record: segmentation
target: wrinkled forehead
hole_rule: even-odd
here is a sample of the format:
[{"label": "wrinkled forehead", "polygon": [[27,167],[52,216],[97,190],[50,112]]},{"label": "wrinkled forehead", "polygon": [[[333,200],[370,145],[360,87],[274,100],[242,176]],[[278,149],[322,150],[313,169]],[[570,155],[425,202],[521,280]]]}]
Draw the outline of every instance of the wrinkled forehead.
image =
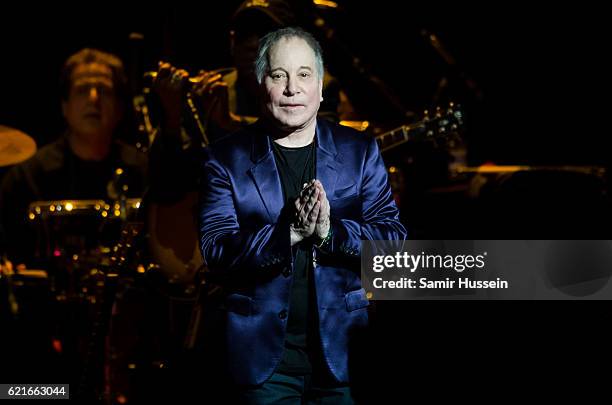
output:
[{"label": "wrinkled forehead", "polygon": [[278,67],[299,66],[305,66],[310,67],[314,72],[316,63],[316,59],[314,51],[308,44],[306,41],[298,37],[284,37],[275,43],[271,48],[269,53],[270,69],[274,69]]},{"label": "wrinkled forehead", "polygon": [[88,64],[78,64],[73,70],[71,74],[71,86],[73,87],[89,85],[92,86],[100,86],[100,85],[111,88],[114,87],[112,70],[108,65],[97,63],[90,63]]}]

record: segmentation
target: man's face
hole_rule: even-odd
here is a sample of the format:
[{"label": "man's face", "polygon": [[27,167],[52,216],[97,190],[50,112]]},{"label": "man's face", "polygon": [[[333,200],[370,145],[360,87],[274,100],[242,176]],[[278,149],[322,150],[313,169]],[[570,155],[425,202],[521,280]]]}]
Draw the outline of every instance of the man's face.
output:
[{"label": "man's face", "polygon": [[81,64],[75,67],[71,75],[71,85],[67,99],[61,103],[64,116],[71,131],[92,138],[111,135],[115,129],[121,117],[122,109],[114,88],[113,75],[111,68],[104,64],[93,63],[89,64]]},{"label": "man's face", "polygon": [[272,46],[269,52],[269,71],[264,78],[264,107],[268,116],[273,120],[278,127],[286,131],[296,130],[305,127],[314,121],[322,99],[322,78],[319,78],[316,70],[315,55],[312,49],[302,38],[290,37],[282,39]]}]

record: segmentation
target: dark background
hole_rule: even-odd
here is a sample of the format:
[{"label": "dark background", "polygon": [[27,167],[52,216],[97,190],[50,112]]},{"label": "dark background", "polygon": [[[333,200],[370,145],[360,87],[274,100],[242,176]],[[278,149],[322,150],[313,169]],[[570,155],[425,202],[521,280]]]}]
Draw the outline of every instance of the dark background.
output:
[{"label": "dark background", "polygon": [[[323,17],[348,54],[323,39],[329,67],[358,104],[360,117],[387,128],[404,123],[403,116],[391,108],[362,75],[356,74],[350,63],[353,56],[358,57],[361,65],[382,79],[411,111],[418,113],[432,105],[437,84],[442,76],[450,78],[451,88],[440,101],[451,99],[466,106],[470,125],[468,135],[471,162],[554,164],[604,164],[608,161],[606,112],[608,108],[609,66],[606,62],[609,32],[602,6],[587,1],[579,5],[542,5],[537,8],[529,2],[497,2],[489,4],[445,4],[441,2],[347,1],[340,1],[341,10],[313,10]],[[61,65],[67,56],[84,46],[97,47],[117,53],[129,63],[134,51],[127,37],[131,31],[144,33],[141,70],[151,70],[161,58],[193,71],[230,65],[228,26],[229,18],[240,2],[234,1],[171,4],[102,2],[97,4],[16,4],[3,12],[0,28],[1,48],[0,79],[0,124],[16,127],[30,134],[42,145],[55,138],[63,129],[58,99],[57,79]],[[436,34],[447,50],[457,61],[457,67],[448,67],[421,34],[423,29]],[[309,1],[294,0],[301,15],[302,25],[311,29],[313,19]],[[483,94],[478,101],[459,77],[471,78]],[[321,31],[314,31],[322,40]]]}]

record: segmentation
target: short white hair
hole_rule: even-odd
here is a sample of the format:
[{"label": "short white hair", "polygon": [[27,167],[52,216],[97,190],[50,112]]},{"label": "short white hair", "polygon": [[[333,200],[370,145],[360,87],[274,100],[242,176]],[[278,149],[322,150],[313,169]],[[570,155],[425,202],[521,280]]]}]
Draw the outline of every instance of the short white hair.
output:
[{"label": "short white hair", "polygon": [[324,73],[324,69],[322,52],[322,48],[316,39],[308,32],[298,27],[289,27],[273,31],[267,34],[261,39],[256,58],[254,63],[256,79],[259,84],[263,83],[264,76],[269,72],[269,52],[273,45],[285,38],[299,38],[305,41],[313,51],[315,56],[315,66],[319,79],[323,81]]}]

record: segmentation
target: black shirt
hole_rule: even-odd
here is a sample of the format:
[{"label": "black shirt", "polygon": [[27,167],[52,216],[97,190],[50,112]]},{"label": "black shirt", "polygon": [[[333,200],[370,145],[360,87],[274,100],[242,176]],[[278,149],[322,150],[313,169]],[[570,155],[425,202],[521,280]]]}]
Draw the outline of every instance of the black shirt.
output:
[{"label": "black shirt", "polygon": [[[277,371],[292,374],[306,374],[312,371],[311,361],[309,359],[308,336],[307,332],[314,315],[309,309],[314,298],[314,291],[310,287],[312,275],[312,243],[306,240],[294,246],[294,253],[293,280],[291,290],[285,347],[284,353]],[[299,196],[304,184],[315,178],[315,146],[314,142],[307,146],[296,148],[287,148],[272,142],[276,164],[278,169],[284,196],[284,204],[291,204]]]}]

